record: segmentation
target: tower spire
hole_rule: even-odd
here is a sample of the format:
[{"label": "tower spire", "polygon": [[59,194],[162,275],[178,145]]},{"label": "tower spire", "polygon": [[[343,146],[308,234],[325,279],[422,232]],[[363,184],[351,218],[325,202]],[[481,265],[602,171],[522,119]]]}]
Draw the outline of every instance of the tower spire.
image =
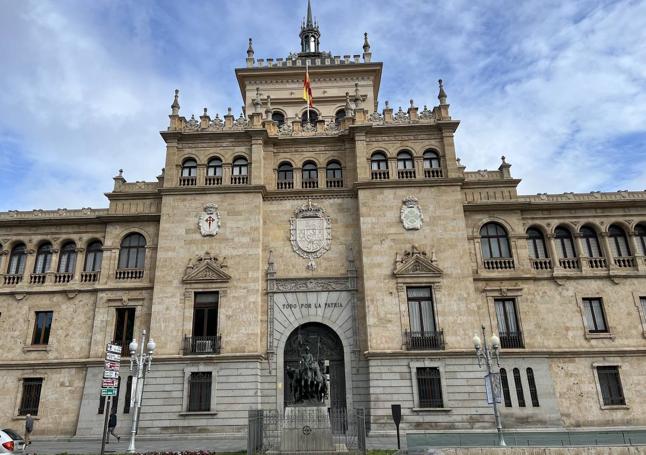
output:
[{"label": "tower spire", "polygon": [[312,13],[311,0],[308,0],[307,7],[307,15],[305,19],[302,23],[300,34],[301,44],[301,55],[315,56],[320,54],[319,47],[320,32],[318,25],[314,22]]},{"label": "tower spire", "polygon": [[314,27],[312,13],[311,5],[311,1],[309,0],[308,1],[307,12],[306,27],[308,28],[312,28]]}]

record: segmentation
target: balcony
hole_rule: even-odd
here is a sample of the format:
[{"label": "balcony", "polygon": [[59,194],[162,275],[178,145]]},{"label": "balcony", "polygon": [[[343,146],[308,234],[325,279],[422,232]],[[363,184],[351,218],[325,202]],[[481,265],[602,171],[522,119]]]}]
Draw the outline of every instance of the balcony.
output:
[{"label": "balcony", "polygon": [[607,268],[607,262],[606,258],[602,257],[589,257],[585,259],[589,268],[594,269],[603,269]]},{"label": "balcony", "polygon": [[389,172],[386,168],[385,170],[372,170],[371,173],[371,179],[374,180],[388,180],[389,178]]},{"label": "balcony", "polygon": [[397,173],[398,175],[398,179],[415,179],[416,175],[415,174],[415,170],[413,169],[399,169]]},{"label": "balcony", "polygon": [[205,185],[209,186],[213,186],[222,185],[222,176],[206,176],[205,181]]},{"label": "balcony", "polygon": [[118,280],[138,280],[143,278],[144,274],[144,269],[117,269],[114,277]]},{"label": "balcony", "polygon": [[4,285],[12,286],[21,283],[23,279],[23,274],[7,274],[5,275],[4,276]]},{"label": "balcony", "polygon": [[183,350],[183,355],[200,355],[219,354],[221,347],[221,336],[204,336],[184,337]]},{"label": "balcony", "polygon": [[433,178],[441,178],[443,177],[443,173],[441,168],[427,168],[425,169],[424,170],[424,178],[428,179]]},{"label": "balcony", "polygon": [[231,184],[236,185],[244,185],[249,183],[249,180],[247,175],[235,175],[231,176]]},{"label": "balcony", "polygon": [[45,284],[47,275],[46,273],[32,273],[30,276],[30,284],[36,285],[40,285]]},{"label": "balcony", "polygon": [[293,189],[294,185],[294,184],[293,180],[278,180],[277,183],[277,189],[280,190],[284,190]]},{"label": "balcony", "polygon": [[483,260],[483,265],[486,270],[492,270],[496,271],[501,270],[513,270],[515,267],[513,258],[488,258]]},{"label": "balcony", "polygon": [[504,349],[520,349],[524,348],[524,344],[521,332],[500,332],[499,335],[501,346]]},{"label": "balcony", "polygon": [[64,284],[68,283],[72,280],[74,275],[73,273],[65,272],[56,272],[54,276],[54,283],[57,284]]},{"label": "balcony", "polygon": [[326,187],[329,188],[342,188],[343,186],[343,179],[341,178],[328,178],[326,181]]},{"label": "balcony", "polygon": [[530,262],[534,270],[550,270],[553,268],[552,265],[552,260],[549,258],[530,258]]},{"label": "balcony", "polygon": [[624,256],[620,257],[615,257],[614,259],[614,265],[620,268],[635,268],[636,266],[636,262],[635,257],[631,256]]},{"label": "balcony", "polygon": [[405,344],[407,350],[443,350],[444,346],[443,331],[436,331],[414,332],[405,331]]},{"label": "balcony", "polygon": [[561,268],[568,270],[578,270],[580,269],[580,265],[579,258],[559,258],[559,264]]},{"label": "balcony", "polygon": [[318,179],[303,179],[302,184],[302,188],[307,189],[311,189],[318,188]]},{"label": "balcony", "polygon": [[80,278],[80,282],[83,283],[89,283],[98,282],[100,275],[100,271],[83,271],[85,272],[81,272]]},{"label": "balcony", "polygon": [[197,182],[196,176],[180,176],[179,181],[179,186],[196,186]]}]

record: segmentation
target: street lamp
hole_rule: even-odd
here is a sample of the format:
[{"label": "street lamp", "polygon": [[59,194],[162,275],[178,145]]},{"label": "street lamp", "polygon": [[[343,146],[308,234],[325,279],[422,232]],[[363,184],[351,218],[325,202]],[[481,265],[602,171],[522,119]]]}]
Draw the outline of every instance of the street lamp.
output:
[{"label": "street lamp", "polygon": [[[134,379],[131,392],[131,407],[134,407],[134,412],[132,422],[131,436],[129,446],[127,450],[128,453],[135,453],[135,438],[138,428],[142,397],[146,373],[150,370],[153,354],[157,344],[151,338],[146,345],[146,331],[142,330],[141,349],[138,355],[137,350],[139,346],[135,338],[129,345],[130,355],[130,369],[134,374]],[[146,346],[147,352],[143,351]]]},{"label": "street lamp", "polygon": [[487,343],[484,324],[481,328],[482,332],[482,341],[478,335],[473,336],[473,342],[476,352],[476,356],[478,361],[478,365],[481,369],[483,359],[487,368],[489,385],[490,383],[493,399],[493,405],[496,427],[498,435],[498,445],[502,446],[506,446],[502,431],[502,425],[497,402],[497,396],[499,392],[496,387],[497,383],[494,379],[492,368],[492,364],[495,359],[496,366],[500,367],[499,362],[500,339],[494,334],[490,339],[491,348]]}]

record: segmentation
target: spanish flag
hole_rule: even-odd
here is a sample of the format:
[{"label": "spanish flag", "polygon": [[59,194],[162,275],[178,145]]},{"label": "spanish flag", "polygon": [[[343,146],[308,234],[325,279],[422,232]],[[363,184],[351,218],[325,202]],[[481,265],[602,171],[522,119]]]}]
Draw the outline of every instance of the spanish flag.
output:
[{"label": "spanish flag", "polygon": [[306,70],[304,82],[303,97],[303,98],[307,103],[309,107],[313,107],[313,99],[311,86],[309,77],[308,66],[306,62]]}]

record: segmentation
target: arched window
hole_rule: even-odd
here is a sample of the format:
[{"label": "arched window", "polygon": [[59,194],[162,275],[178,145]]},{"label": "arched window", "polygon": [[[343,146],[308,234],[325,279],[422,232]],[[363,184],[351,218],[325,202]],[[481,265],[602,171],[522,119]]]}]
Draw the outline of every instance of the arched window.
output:
[{"label": "arched window", "polygon": [[293,166],[288,162],[282,162],[278,167],[278,172],[277,179],[278,177],[277,185],[278,189],[289,189],[293,188]]},{"label": "arched window", "polygon": [[285,124],[285,116],[282,112],[278,111],[273,111],[272,114],[272,120],[277,123],[277,125],[279,128]]},{"label": "arched window", "polygon": [[372,179],[378,180],[385,179],[389,178],[388,166],[388,162],[387,158],[385,154],[381,152],[375,152],[371,157],[371,173]]},{"label": "arched window", "polygon": [[328,188],[334,188],[343,187],[342,167],[340,163],[336,161],[331,161],[327,164],[326,171],[326,184]]},{"label": "arched window", "polygon": [[499,372],[500,372],[502,390],[503,394],[505,407],[511,407],[512,405],[511,397],[510,392],[507,374],[505,368],[500,368]]},{"label": "arched window", "polygon": [[513,374],[516,391],[518,403],[519,407],[525,407],[526,405],[525,400],[524,393],[521,380],[520,372],[518,368],[513,368]]},{"label": "arched window", "polygon": [[207,176],[212,177],[222,177],[222,161],[219,157],[214,157],[209,160],[207,164]]},{"label": "arched window", "polygon": [[425,178],[431,178],[442,177],[442,172],[440,164],[440,160],[439,156],[437,152],[433,150],[426,150],[423,155],[423,159],[424,175]]},{"label": "arched window", "polygon": [[482,226],[480,231],[482,254],[485,259],[504,258],[511,258],[511,252],[507,233],[503,227],[497,223],[491,222]]},{"label": "arched window", "polygon": [[557,227],[555,230],[555,238],[557,250],[559,258],[565,259],[574,258],[576,257],[576,251],[574,245],[573,238],[571,233],[568,228],[562,227]]},{"label": "arched window", "polygon": [[302,188],[318,188],[318,172],[317,165],[313,162],[309,161],[303,164],[302,171]]},{"label": "arched window", "polygon": [[58,273],[73,273],[75,269],[76,261],[76,245],[71,241],[65,243],[62,247],[60,251],[59,261],[58,266]]},{"label": "arched window", "polygon": [[24,243],[19,243],[13,247],[11,253],[7,273],[11,275],[21,275],[24,273],[26,260],[26,247]]},{"label": "arched window", "polygon": [[580,230],[580,232],[587,257],[592,258],[598,258],[603,257],[596,232],[591,227],[587,226],[583,226]]},{"label": "arched window", "polygon": [[88,245],[86,252],[84,268],[84,272],[96,272],[101,270],[102,258],[102,245],[100,241],[94,241]]},{"label": "arched window", "polygon": [[528,240],[529,257],[535,259],[544,259],[549,257],[546,247],[545,242],[543,235],[539,229],[533,228],[529,228],[526,233],[528,237],[527,242]]},{"label": "arched window", "polygon": [[337,111],[335,115],[335,123],[336,125],[340,125],[340,124],[345,117],[346,117],[346,113],[345,109],[341,109]]},{"label": "arched window", "polygon": [[534,407],[539,407],[539,403],[536,385],[534,376],[532,368],[527,368],[526,371],[532,405]]},{"label": "arched window", "polygon": [[146,241],[143,235],[137,233],[133,233],[128,235],[122,240],[119,255],[119,269],[143,269],[145,263]]},{"label": "arched window", "polygon": [[38,248],[34,270],[34,274],[42,274],[50,271],[53,252],[52,246],[49,242],[45,242]]},{"label": "arched window", "polygon": [[620,226],[612,224],[609,228],[609,235],[612,251],[614,257],[626,257],[631,256],[631,252],[628,244],[628,240],[624,230]]},{"label": "arched window", "polygon": [[415,178],[414,162],[411,153],[407,151],[402,151],[398,153],[397,158],[398,178]]},{"label": "arched window", "polygon": [[[309,112],[309,124],[314,127],[315,126],[318,119],[318,113],[314,110],[310,109]],[[307,111],[303,112],[301,120],[301,124],[303,127],[308,124],[308,111],[306,110]]]},{"label": "arched window", "polygon": [[192,159],[186,159],[183,163],[182,165],[181,174],[182,177],[196,177],[197,173],[197,164],[196,160]]},{"label": "arched window", "polygon": [[640,223],[636,226],[635,230],[635,234],[637,238],[638,243],[640,246],[642,255],[646,256],[646,227],[645,225]]},{"label": "arched window", "polygon": [[239,158],[234,159],[232,169],[232,184],[244,184],[248,183],[248,162],[246,158],[242,157],[237,157]]}]

